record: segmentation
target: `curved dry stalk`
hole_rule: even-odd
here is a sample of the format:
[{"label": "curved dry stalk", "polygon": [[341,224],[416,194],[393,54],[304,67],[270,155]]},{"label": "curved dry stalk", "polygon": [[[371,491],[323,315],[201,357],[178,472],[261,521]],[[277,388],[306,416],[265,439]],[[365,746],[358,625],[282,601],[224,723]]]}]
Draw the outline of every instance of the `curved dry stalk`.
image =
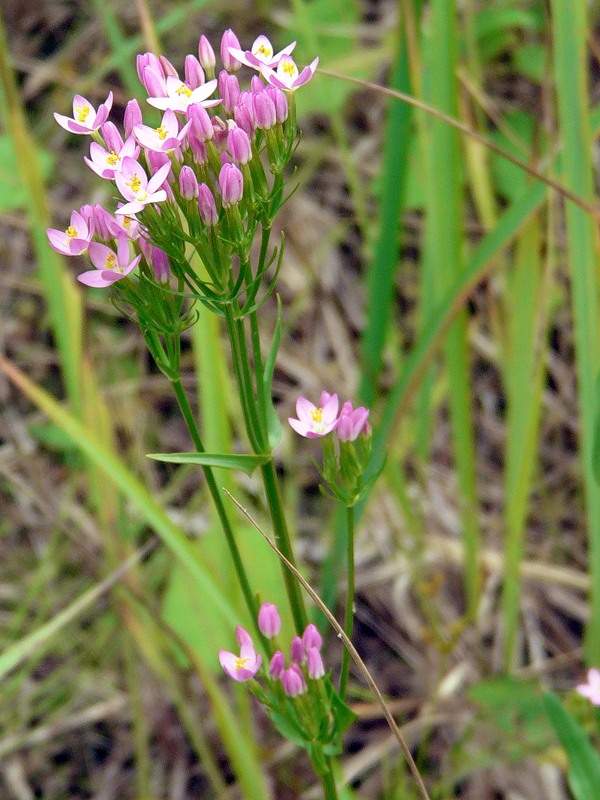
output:
[{"label": "curved dry stalk", "polygon": [[547,185],[597,219],[600,219],[600,208],[592,205],[557,181],[546,176],[530,165],[512,154],[475,130],[431,105],[407,94],[372,82],[323,69],[318,69],[321,74],[355,84],[363,88],[370,89],[392,97],[428,113],[458,130],[481,144],[518,167],[537,180]]},{"label": "curved dry stalk", "polygon": [[376,697],[381,707],[386,720],[394,736],[402,749],[422,800],[430,800],[429,796],[407,743],[402,735],[384,698],[360,655],[335,618],[316,592],[296,568],[290,563],[250,514],[225,487],[223,490],[230,498],[250,523],[260,534],[271,548],[292,573],[322,612],[341,640],[364,677],[369,687]]}]

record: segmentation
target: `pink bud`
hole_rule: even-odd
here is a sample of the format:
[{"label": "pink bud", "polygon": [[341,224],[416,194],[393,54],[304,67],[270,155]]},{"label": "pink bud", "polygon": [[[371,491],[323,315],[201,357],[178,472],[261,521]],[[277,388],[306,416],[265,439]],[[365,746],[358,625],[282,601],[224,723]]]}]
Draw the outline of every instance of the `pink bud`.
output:
[{"label": "pink bud", "polygon": [[304,647],[302,641],[299,636],[295,635],[291,641],[290,650],[290,656],[292,661],[295,662],[302,663],[304,659],[305,655]]},{"label": "pink bud", "polygon": [[281,124],[288,118],[288,106],[287,99],[284,92],[280,89],[269,85],[265,87],[265,90],[275,105],[276,117],[277,123]]},{"label": "pink bud", "polygon": [[254,112],[257,128],[264,130],[270,130],[276,123],[276,115],[275,106],[273,102],[266,92],[263,91],[254,95],[253,101],[254,103]]},{"label": "pink bud", "polygon": [[316,647],[310,647],[307,652],[307,669],[309,678],[316,680],[322,678],[325,673],[323,662],[320,652]]},{"label": "pink bud", "polygon": [[167,254],[162,250],[156,247],[154,247],[152,251],[151,259],[154,275],[157,282],[163,284],[168,282],[171,272]]},{"label": "pink bud", "polygon": [[144,68],[142,75],[142,82],[146,90],[149,97],[162,97],[166,95],[166,83],[164,78],[161,74],[151,67],[148,66]]},{"label": "pink bud", "polygon": [[95,204],[91,209],[91,221],[93,229],[97,238],[105,242],[111,240],[116,234],[116,224],[111,214],[99,204]]},{"label": "pink bud", "polygon": [[247,106],[243,105],[238,105],[234,110],[234,119],[238,127],[244,131],[250,139],[254,137],[255,132],[254,127],[253,113],[248,110]]},{"label": "pink bud", "polygon": [[204,34],[200,38],[198,48],[199,61],[205,71],[211,74],[214,74],[216,63],[215,53],[210,43]]},{"label": "pink bud", "polygon": [[322,638],[320,632],[314,624],[310,623],[307,626],[302,636],[302,643],[306,651],[312,647],[320,649],[322,645]]},{"label": "pink bud", "polygon": [[227,163],[223,165],[219,174],[219,184],[221,192],[223,205],[226,208],[236,204],[241,201],[243,194],[243,177],[241,172],[238,167],[231,163]]},{"label": "pink bud", "polygon": [[222,63],[225,69],[230,72],[234,72],[240,69],[241,63],[230,54],[229,48],[241,49],[240,43],[236,35],[231,29],[227,29],[223,34],[220,47],[220,54]]},{"label": "pink bud", "polygon": [[346,401],[342,407],[336,429],[337,436],[341,442],[350,442],[355,440],[361,433],[365,432],[368,425],[369,410],[363,406],[353,409],[352,402]]},{"label": "pink bud", "polygon": [[202,220],[207,226],[213,226],[217,224],[218,220],[218,215],[214,198],[210,189],[205,183],[199,184],[198,193],[198,203],[199,213]]},{"label": "pink bud", "polygon": [[257,94],[265,90],[265,85],[260,78],[255,74],[251,79],[251,90],[253,94]]},{"label": "pink bud", "polygon": [[295,697],[304,693],[307,688],[304,678],[300,670],[294,670],[293,666],[283,672],[281,676],[281,681],[286,695],[290,697]]},{"label": "pink bud", "polygon": [[123,119],[125,137],[127,138],[132,134],[134,126],[142,123],[142,113],[138,101],[133,99],[127,103],[124,114],[124,121]]},{"label": "pink bud", "polygon": [[219,74],[218,79],[218,88],[222,101],[222,107],[227,114],[232,114],[237,103],[240,93],[240,88],[237,76],[229,74],[226,70],[222,70]]},{"label": "pink bud", "polygon": [[[153,174],[166,164],[170,164],[170,159],[167,153],[149,150],[147,153],[147,158],[151,171]],[[172,170],[168,174],[168,179],[169,181],[173,179],[173,174]]]},{"label": "pink bud", "polygon": [[281,628],[281,621],[277,607],[273,603],[265,602],[260,607],[258,615],[258,622],[259,628],[264,635],[265,636],[270,639],[278,635]]},{"label": "pink bud", "polygon": [[165,77],[172,76],[178,78],[178,73],[175,67],[164,55],[160,55],[159,58]]},{"label": "pink bud", "polygon": [[116,153],[119,153],[123,146],[123,140],[119,132],[114,123],[107,121],[101,126],[100,130],[105,142],[106,148],[108,151],[112,151]]},{"label": "pink bud", "polygon": [[280,679],[285,668],[285,660],[284,655],[280,650],[276,651],[271,659],[269,669],[269,673],[274,680]]},{"label": "pink bud", "polygon": [[164,73],[159,58],[154,54],[150,52],[145,52],[147,53],[137,55],[136,60],[136,68],[139,80],[146,87],[144,73],[146,67],[150,67],[160,76],[164,79]]},{"label": "pink bud", "polygon": [[227,141],[227,148],[233,159],[237,163],[243,165],[247,164],[250,160],[252,156],[251,144],[247,134],[240,128],[236,126],[229,131]]},{"label": "pink bud", "polygon": [[188,144],[191,150],[195,163],[201,166],[206,165],[208,162],[207,148],[204,142],[199,140],[194,133],[188,132]]},{"label": "pink bud", "polygon": [[218,117],[212,117],[213,131],[213,140],[217,148],[221,150],[226,146],[226,142],[228,130],[226,123]]},{"label": "pink bud", "polygon": [[214,132],[212,121],[210,116],[206,108],[199,104],[191,104],[186,111],[186,117],[192,124],[191,129],[198,139],[203,142],[208,141],[213,138]]},{"label": "pink bud", "polygon": [[184,165],[181,169],[179,177],[179,182],[180,192],[183,198],[187,200],[192,200],[198,197],[198,182],[195,174],[191,167]]},{"label": "pink bud", "polygon": [[205,77],[203,69],[198,60],[195,56],[188,54],[185,58],[185,64],[184,68],[185,74],[185,82],[192,90],[197,88],[205,83]]}]

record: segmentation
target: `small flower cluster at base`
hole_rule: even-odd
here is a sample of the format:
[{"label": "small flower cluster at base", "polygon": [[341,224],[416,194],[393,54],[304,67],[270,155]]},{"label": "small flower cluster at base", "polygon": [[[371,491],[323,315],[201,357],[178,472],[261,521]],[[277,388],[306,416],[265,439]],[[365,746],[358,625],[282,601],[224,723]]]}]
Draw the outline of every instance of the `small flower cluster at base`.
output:
[{"label": "small flower cluster at base", "polygon": [[321,474],[330,492],[347,506],[354,505],[364,493],[366,487],[363,483],[363,476],[369,463],[371,454],[371,430],[368,420],[371,411],[363,406],[355,408],[349,400],[344,403],[338,413],[339,405],[338,395],[322,391],[318,407],[304,397],[299,397],[296,404],[297,418],[288,418],[289,425],[298,433],[307,438],[320,438],[323,450],[323,466]]}]

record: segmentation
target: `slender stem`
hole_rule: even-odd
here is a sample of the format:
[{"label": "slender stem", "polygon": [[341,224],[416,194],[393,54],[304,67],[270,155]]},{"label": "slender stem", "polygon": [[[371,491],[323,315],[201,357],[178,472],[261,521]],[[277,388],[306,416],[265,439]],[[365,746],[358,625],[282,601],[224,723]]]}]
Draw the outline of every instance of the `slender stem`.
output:
[{"label": "slender stem", "polygon": [[257,427],[257,423],[251,417],[251,408],[253,405],[252,386],[248,387],[244,379],[244,374],[241,365],[241,360],[239,343],[239,339],[237,334],[236,325],[231,309],[227,306],[225,310],[225,316],[232,353],[234,371],[237,384],[240,392],[242,412],[248,437],[255,452],[262,452],[255,434]]},{"label": "slender stem", "polygon": [[[292,564],[296,563],[287,526],[279,484],[273,460],[261,467],[262,476],[275,538],[278,548]],[[308,618],[300,587],[293,574],[285,566],[282,561],[283,575],[294,621],[298,634],[301,634],[308,623]]]},{"label": "slender stem", "polygon": [[[207,466],[202,466],[209,491],[216,508],[219,519],[225,535],[239,583],[248,609],[256,628],[257,624],[258,605],[251,589],[230,521],[214,476],[213,470]],[[170,381],[181,411],[196,449],[200,454],[205,451],[188,399],[180,378]]]},{"label": "slender stem", "polygon": [[[347,555],[347,586],[345,612],[344,631],[349,640],[352,640],[354,611],[355,577],[354,550],[354,533],[355,525],[354,506],[346,506],[346,533]],[[343,652],[341,672],[340,672],[339,695],[343,701],[345,698],[349,670],[350,654],[349,650],[345,648]]]},{"label": "slender stem", "polygon": [[322,778],[325,795],[324,796],[325,800],[338,800],[338,794],[332,764],[332,757],[328,756],[326,759],[327,763],[327,772],[321,776]]},{"label": "slender stem", "polygon": [[251,335],[255,377],[257,393],[258,407],[262,420],[266,421],[267,417],[267,407],[264,386],[264,368],[260,343],[260,339],[257,313],[254,310],[250,315],[250,321]]}]

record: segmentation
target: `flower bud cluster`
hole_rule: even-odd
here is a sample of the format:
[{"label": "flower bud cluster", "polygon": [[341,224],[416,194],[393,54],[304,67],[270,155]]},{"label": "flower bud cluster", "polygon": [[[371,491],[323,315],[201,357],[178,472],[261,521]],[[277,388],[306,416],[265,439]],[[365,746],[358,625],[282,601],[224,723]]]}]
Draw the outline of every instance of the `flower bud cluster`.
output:
[{"label": "flower bud cluster", "polygon": [[[254,286],[262,276],[248,267],[250,250],[258,224],[268,228],[282,201],[283,171],[291,156],[297,136],[294,91],[312,78],[319,59],[299,72],[291,56],[295,42],[275,54],[267,36],[260,35],[249,50],[243,50],[233,30],[226,30],[218,48],[222,67],[219,71],[215,51],[205,35],[200,37],[197,53],[185,56],[183,77],[166,57],[148,52],[137,56],[136,67],[139,79],[147,94],[147,103],[162,113],[159,125],[147,124],[137,100],[127,102],[121,130],[109,117],[113,101],[112,92],[97,110],[85,97],[74,97],[72,117],[55,114],[58,124],[72,133],[92,136],[87,164],[100,178],[112,182],[123,199],[114,214],[99,206],[74,211],[66,231],[48,229],[51,246],[65,255],[86,255],[93,268],[79,276],[80,281],[92,286],[130,286],[138,264],[145,277],[164,285],[172,272],[180,289],[186,288],[214,304],[231,302],[233,292],[255,297]],[[207,282],[189,256],[191,244],[211,279]],[[241,68],[252,70],[255,76],[244,86]],[[239,264],[239,275],[233,274],[232,264]],[[127,299],[135,305],[135,298],[129,290]],[[154,256],[155,247],[163,254]]]},{"label": "flower bud cluster", "polygon": [[370,461],[372,431],[368,421],[370,410],[362,406],[354,408],[350,401],[346,401],[339,410],[338,395],[322,391],[318,407],[304,397],[298,398],[296,405],[297,418],[289,418],[288,422],[295,431],[306,438],[320,438],[323,450],[323,467],[320,473],[331,493],[343,503],[348,506],[354,505],[360,499],[367,487],[363,479]]}]

